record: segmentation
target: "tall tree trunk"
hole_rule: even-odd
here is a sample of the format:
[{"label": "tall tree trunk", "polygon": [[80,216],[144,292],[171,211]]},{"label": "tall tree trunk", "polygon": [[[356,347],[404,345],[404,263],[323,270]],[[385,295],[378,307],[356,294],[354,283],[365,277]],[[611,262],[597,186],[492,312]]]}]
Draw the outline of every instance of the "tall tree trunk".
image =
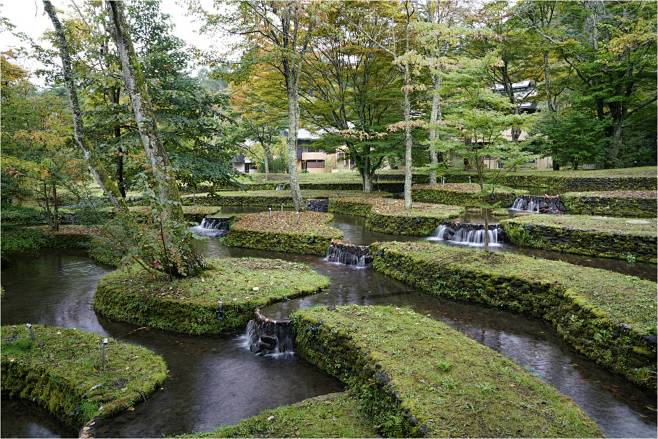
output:
[{"label": "tall tree trunk", "polygon": [[[407,58],[404,65],[404,107],[405,129],[405,157],[404,190],[404,207],[409,211],[412,207],[412,146],[413,140],[411,134],[411,104],[410,100],[411,86],[411,79],[410,62]],[[413,5],[410,9],[410,2],[406,0],[405,5],[406,14],[405,35],[405,54],[409,54],[410,48],[410,23],[413,12]]]},{"label": "tall tree trunk", "polygon": [[56,183],[54,179],[51,182],[53,202],[53,229],[58,232],[59,228],[59,214],[58,210],[59,208],[57,192]]},{"label": "tall tree trunk", "polygon": [[183,215],[177,183],[166,152],[157,131],[154,113],[150,102],[144,77],[131,40],[121,1],[109,0],[106,5],[111,24],[111,32],[117,47],[118,56],[121,62],[126,89],[129,95],[141,140],[148,160],[156,187],[163,222],[166,224],[168,220],[183,221]]},{"label": "tall tree trunk", "polygon": [[365,159],[363,169],[361,173],[363,182],[363,193],[372,193],[372,177],[370,169],[370,157],[366,156]]},{"label": "tall tree trunk", "polygon": [[548,51],[544,50],[543,53],[543,62],[544,84],[547,104],[548,110],[554,113],[556,110],[551,90],[550,68],[549,63],[549,56]]},{"label": "tall tree trunk", "polygon": [[[117,182],[120,193],[123,199],[127,198],[126,197],[126,186],[124,176],[124,154],[123,149],[119,145],[117,153]],[[121,90],[119,86],[112,91],[111,96],[113,104],[118,105],[120,100],[120,94]],[[121,127],[118,122],[114,127],[114,136],[117,142],[118,142],[121,136]]]},{"label": "tall tree trunk", "polygon": [[484,242],[483,241],[485,253],[489,251],[489,234],[488,236],[489,222],[488,216],[489,210],[486,208],[482,208],[481,211],[481,215],[483,216],[484,224],[484,236],[483,234]]},{"label": "tall tree trunk", "polygon": [[441,119],[441,104],[440,100],[441,78],[439,74],[432,76],[433,87],[432,104],[430,117],[429,140],[430,163],[432,168],[429,175],[429,184],[437,184],[437,173],[436,169],[438,165],[438,155],[436,151],[435,143],[437,138],[437,131],[436,122]]},{"label": "tall tree trunk", "polygon": [[45,10],[49,16],[53,24],[57,38],[62,66],[64,80],[68,93],[70,106],[73,118],[74,136],[75,142],[81,150],[89,171],[97,184],[99,186],[116,210],[120,210],[127,211],[126,201],[121,198],[118,186],[109,176],[96,152],[94,147],[88,143],[84,133],[84,127],[82,115],[78,99],[74,75],[69,51],[69,47],[64,30],[57,16],[55,9],[50,0],[43,0]]},{"label": "tall tree trunk", "polygon": [[[508,64],[508,60],[503,60],[503,67],[501,67],[501,73],[505,88],[507,92],[510,103],[514,105],[515,114],[519,114],[519,110],[514,93],[512,80],[509,74]],[[511,137],[514,142],[518,142],[521,134],[521,129],[517,127],[511,127]]]},{"label": "tall tree trunk", "polygon": [[613,119],[612,126],[612,140],[608,149],[606,160],[610,168],[619,166],[619,154],[623,145],[623,133],[622,129],[623,123],[623,109],[621,108],[621,104],[611,105],[611,111]]},{"label": "tall tree trunk", "polygon": [[127,198],[126,197],[126,188],[124,176],[124,154],[121,146],[120,148],[119,146],[117,154],[117,180],[120,193],[123,199]]},{"label": "tall tree trunk", "polygon": [[296,164],[297,158],[297,143],[299,120],[298,92],[295,79],[291,78],[288,82],[289,83],[288,92],[288,109],[289,129],[287,143],[288,141],[288,168],[290,180],[290,188],[294,207],[296,211],[301,211],[303,207],[303,200],[301,194],[297,172]]},{"label": "tall tree trunk", "polygon": [[[405,209],[410,210],[412,207],[412,195],[411,191],[412,187],[412,147],[411,124],[411,112],[410,93],[411,81],[409,64],[406,61],[404,72],[404,106],[405,128],[405,161],[404,184],[404,205]],[[408,45],[408,36],[407,38],[407,47]]]},{"label": "tall tree trunk", "polygon": [[260,142],[263,149],[264,155],[264,163],[265,177],[265,181],[269,181],[269,175],[270,149],[264,142]]},{"label": "tall tree trunk", "polygon": [[51,227],[54,228],[54,223],[50,207],[50,196],[48,192],[47,182],[44,179],[42,182],[42,186],[44,201],[45,208],[48,221]]},{"label": "tall tree trunk", "polygon": [[[625,117],[626,109],[623,102],[612,102],[608,103],[610,114],[612,118],[612,122],[610,130],[611,138],[610,146],[608,147],[605,160],[606,167],[618,167],[620,162],[619,154],[623,147],[623,124]],[[622,90],[618,90],[614,93],[617,95],[622,95]],[[630,96],[629,92],[626,96]]]}]

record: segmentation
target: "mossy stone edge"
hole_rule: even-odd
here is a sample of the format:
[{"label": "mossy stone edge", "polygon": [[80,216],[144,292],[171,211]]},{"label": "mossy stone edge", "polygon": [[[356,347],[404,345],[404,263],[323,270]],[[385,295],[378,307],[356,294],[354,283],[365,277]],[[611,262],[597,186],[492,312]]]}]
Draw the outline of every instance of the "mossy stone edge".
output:
[{"label": "mossy stone edge", "polygon": [[657,262],[656,253],[657,237],[653,236],[625,234],[602,231],[580,229],[565,226],[531,223],[532,217],[520,217],[501,221],[500,225],[511,242],[520,247],[526,247],[599,257],[655,263]]},{"label": "mossy stone edge", "polygon": [[[593,437],[602,435],[597,427],[572,401],[504,357],[440,322],[405,309],[389,307],[348,305],[331,310],[324,307],[315,307],[298,311],[291,316],[296,336],[296,352],[303,358],[343,381],[358,399],[361,411],[384,437],[476,437],[521,435],[532,437],[558,436]],[[517,399],[513,403],[515,408],[525,407],[523,399],[545,401],[541,407],[542,414],[536,414],[531,407],[525,408],[523,418],[507,422],[506,416],[499,416],[493,425],[486,421],[493,417],[488,402],[469,401],[481,407],[486,406],[484,418],[478,422],[480,413],[471,415],[472,422],[467,427],[439,410],[444,404],[461,406],[470,402],[448,391],[441,393],[440,388],[447,383],[423,372],[436,361],[440,376],[442,366],[448,370],[453,366],[439,364],[443,355],[455,356],[452,365],[462,367],[455,361],[464,361],[470,373],[480,374],[481,382],[510,385]],[[371,339],[394,340],[406,355],[387,353]],[[410,333],[422,336],[424,345],[420,352],[413,349],[418,340],[409,340]],[[436,400],[426,398],[419,387],[435,389]],[[412,351],[416,353],[413,361],[416,366],[407,363]],[[414,377],[418,383],[408,385],[410,377]],[[445,345],[446,352],[442,351],[443,340],[450,345]],[[556,419],[542,418],[549,413]],[[499,400],[495,404],[513,404]],[[472,386],[475,382],[456,384]],[[447,402],[443,398],[456,398]]]},{"label": "mossy stone edge", "polygon": [[[139,363],[149,365],[148,375],[143,375],[131,385],[132,389],[121,392],[121,397],[109,400],[104,394],[102,385],[99,389],[81,387],[82,381],[78,383],[65,376],[60,375],[57,369],[33,363],[21,355],[15,355],[10,352],[3,352],[1,363],[2,375],[2,393],[12,397],[18,397],[32,401],[45,408],[66,425],[78,429],[95,418],[112,416],[129,408],[160,388],[167,376],[167,368],[163,358],[143,347],[117,341],[109,338],[108,362],[116,357],[116,349],[121,349],[123,358],[129,355],[139,357]],[[15,343],[27,342],[31,344],[30,349],[45,349],[52,348],[51,343],[41,346],[46,333],[49,339],[58,336],[76,340],[79,346],[83,345],[94,353],[99,355],[99,346],[100,336],[75,329],[34,325],[33,329],[36,335],[36,344],[29,342],[29,336],[25,326],[2,326],[3,350],[10,346],[5,337],[10,333],[21,337]],[[93,359],[81,358],[87,362]]]},{"label": "mossy stone edge", "polygon": [[[201,282],[219,290],[226,283],[221,280],[225,276],[231,276],[232,281],[237,275],[232,274],[231,264],[240,264],[245,261],[257,261],[259,264],[271,263],[268,273],[275,268],[294,277],[296,284],[294,289],[264,294],[263,291],[243,292],[238,300],[219,300],[215,301],[172,296],[168,292],[169,282],[162,282],[162,289],[158,287],[159,284],[142,270],[142,273],[130,270],[139,270],[137,267],[125,267],[106,275],[99,281],[94,299],[93,308],[99,314],[112,320],[127,322],[173,332],[192,334],[192,335],[232,333],[243,330],[257,309],[280,301],[284,301],[316,293],[329,286],[328,278],[317,273],[305,265],[276,259],[245,258],[207,260],[208,264],[217,264],[223,271],[221,274],[213,275],[213,270],[207,270],[195,277],[176,281],[180,283],[180,289],[186,289],[186,286]],[[300,274],[309,275],[308,284],[303,284]],[[213,276],[216,276],[217,286],[213,287]],[[129,288],[127,282],[133,282]],[[295,271],[296,266],[300,271]],[[245,284],[249,279],[244,279]]]},{"label": "mossy stone edge", "polygon": [[[656,328],[636,328],[625,323],[611,319],[607,312],[590,303],[576,292],[557,282],[550,283],[545,281],[491,274],[465,264],[450,264],[417,255],[403,243],[373,243],[370,248],[374,257],[373,265],[374,269],[396,279],[419,288],[432,295],[485,304],[544,319],[551,324],[561,338],[577,351],[604,367],[622,375],[635,384],[652,390],[656,390]],[[457,255],[465,250],[423,243],[418,245],[431,246],[433,252],[453,252]],[[542,264],[541,260],[514,254],[529,264]],[[610,272],[608,276],[625,276]],[[603,270],[589,269],[601,274]],[[571,265],[564,263],[566,270]],[[577,269],[588,270],[585,266]]]}]

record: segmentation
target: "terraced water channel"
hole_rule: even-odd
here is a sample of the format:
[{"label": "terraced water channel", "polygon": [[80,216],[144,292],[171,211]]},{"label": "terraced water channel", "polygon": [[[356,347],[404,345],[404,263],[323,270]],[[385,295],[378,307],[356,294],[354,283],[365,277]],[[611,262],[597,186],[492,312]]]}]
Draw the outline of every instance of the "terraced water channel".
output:
[{"label": "terraced water channel", "polygon": [[[2,304],[2,319],[4,324],[31,322],[79,328],[148,347],[164,357],[170,369],[170,376],[163,388],[133,410],[96,424],[96,435],[116,437],[156,437],[194,431],[206,431],[224,423],[234,423],[265,409],[340,390],[342,386],[339,382],[294,356],[257,356],[248,351],[241,335],[213,337],[185,336],[109,321],[95,315],[92,304],[96,283],[109,269],[96,265],[82,253],[68,250],[45,253],[34,259],[17,262],[1,271],[7,295]],[[430,297],[370,269],[359,269],[326,262],[321,258],[223,247],[214,239],[199,241],[206,255],[216,257],[236,257],[245,256],[274,257],[304,262],[331,278],[331,287],[324,293],[275,305],[263,311],[270,317],[285,317],[295,309],[316,304],[387,304],[411,307],[417,311],[443,321],[513,360],[569,396],[591,416],[608,437],[656,437],[656,413],[655,396],[602,369],[574,352],[559,340],[548,324],[500,310]],[[48,414],[29,403],[2,400],[2,436],[54,437],[78,435],[63,427]],[[619,271],[655,279],[655,266],[550,253],[536,255]],[[398,240],[406,238],[368,232],[359,218],[336,216],[334,225],[342,230],[346,240],[359,244],[382,240]]]}]

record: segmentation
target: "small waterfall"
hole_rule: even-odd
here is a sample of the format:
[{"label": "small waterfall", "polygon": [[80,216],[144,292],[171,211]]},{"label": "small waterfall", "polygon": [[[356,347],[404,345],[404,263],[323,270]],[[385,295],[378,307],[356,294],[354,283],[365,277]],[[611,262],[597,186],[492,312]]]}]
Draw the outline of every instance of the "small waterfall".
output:
[{"label": "small waterfall", "polygon": [[510,209],[514,211],[519,211],[533,213],[560,214],[565,212],[565,207],[558,196],[553,197],[551,196],[534,196],[524,195],[516,198],[511,208]]},{"label": "small waterfall", "polygon": [[280,183],[276,185],[275,190],[276,191],[282,191],[286,189],[286,183]]},{"label": "small waterfall", "polygon": [[433,241],[448,241],[457,244],[480,247],[484,246],[485,231],[488,235],[490,246],[500,246],[503,239],[503,230],[497,225],[490,225],[486,232],[483,224],[462,223],[455,223],[443,224],[437,227],[433,235],[426,239]]},{"label": "small waterfall", "polygon": [[228,233],[229,229],[229,218],[211,217],[207,217],[202,220],[200,224],[189,229],[196,234],[201,236],[214,237],[219,237],[224,235]]},{"label": "small waterfall", "polygon": [[362,245],[356,245],[339,241],[332,241],[328,249],[326,259],[328,262],[337,263],[359,267],[365,267],[371,264],[373,259],[368,246]]},{"label": "small waterfall", "polygon": [[316,199],[308,199],[307,202],[307,210],[311,211],[320,212],[327,212],[328,210],[328,199],[326,198],[320,198]]},{"label": "small waterfall", "polygon": [[257,354],[269,355],[270,354],[294,354],[294,339],[291,333],[291,321],[287,319],[281,320],[270,319],[266,317],[258,310],[256,310],[254,319],[249,321],[247,325],[245,337],[250,351]]}]

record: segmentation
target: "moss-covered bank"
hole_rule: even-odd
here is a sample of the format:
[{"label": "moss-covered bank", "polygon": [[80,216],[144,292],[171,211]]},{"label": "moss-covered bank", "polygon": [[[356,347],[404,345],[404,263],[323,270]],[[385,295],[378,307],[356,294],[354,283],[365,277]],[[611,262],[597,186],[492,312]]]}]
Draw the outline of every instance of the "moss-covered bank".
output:
[{"label": "moss-covered bank", "polygon": [[[650,167],[591,170],[566,170],[556,171],[522,170],[515,172],[510,172],[501,176],[495,171],[485,175],[485,181],[489,182],[495,178],[497,184],[518,188],[541,188],[552,195],[569,191],[605,191],[628,190],[657,190],[656,166]],[[475,172],[461,171],[449,171],[446,175],[446,180],[450,182],[467,182],[470,176],[473,181],[476,177]]]},{"label": "moss-covered bank", "polygon": [[244,420],[235,425],[221,427],[211,432],[186,435],[180,437],[269,437],[273,438],[284,437],[301,437],[316,438],[339,437],[375,437],[376,433],[365,418],[359,412],[356,400],[344,392],[324,395],[305,400],[299,403],[263,411],[258,415]]},{"label": "moss-covered bank", "polygon": [[334,213],[357,216],[362,216],[366,218],[366,228],[373,231],[406,236],[428,236],[440,225],[446,221],[458,217],[463,211],[462,207],[423,203],[414,203],[411,210],[405,210],[403,200],[396,199],[371,197],[362,195],[357,197],[347,197],[329,198],[329,211]]},{"label": "moss-covered bank", "polygon": [[293,314],[297,351],[304,358],[345,382],[358,398],[360,409],[382,435],[393,437],[419,436],[442,437],[579,437],[600,436],[598,428],[573,402],[504,357],[444,324],[406,309],[389,307],[352,305],[339,307],[332,311],[322,307],[301,310]]},{"label": "moss-covered bank", "polygon": [[34,325],[35,341],[31,339],[26,326],[3,326],[1,350],[2,380],[2,392],[10,396],[28,399],[44,407],[69,426],[77,428],[97,417],[107,417],[129,408],[159,388],[167,376],[166,364],[161,357],[142,347],[109,339],[105,368],[101,366],[100,348],[101,336],[72,329]]},{"label": "moss-covered bank", "polygon": [[72,248],[89,249],[91,239],[98,232],[98,228],[78,225],[60,225],[58,232],[53,230],[48,226],[34,226],[30,227],[12,226],[8,226],[2,227],[1,253],[2,261],[6,262],[17,256],[24,255],[34,255],[44,248]]},{"label": "moss-covered bank", "polygon": [[111,319],[172,331],[193,334],[213,334],[242,330],[258,308],[277,302],[314,293],[328,286],[328,279],[302,264],[273,259],[247,258],[207,259],[208,269],[195,277],[175,280],[171,282],[163,275],[153,275],[136,266],[126,267],[108,274],[99,281],[94,301],[94,309],[100,314]]},{"label": "moss-covered bank", "polygon": [[[249,190],[247,191],[223,191],[212,193],[197,194],[193,197],[189,196],[183,196],[183,202],[205,205],[248,207],[271,207],[276,210],[283,204],[285,208],[293,208],[292,198],[289,190]],[[338,196],[357,196],[363,193],[359,191],[345,191],[339,192],[328,190],[303,190],[302,194],[305,199],[328,198]],[[372,197],[382,196],[384,194],[376,193]]]},{"label": "moss-covered bank", "polygon": [[511,241],[517,246],[554,250],[569,253],[656,263],[656,219],[634,219],[594,216],[562,215],[525,215],[502,221],[500,224]]},{"label": "moss-covered bank", "polygon": [[561,195],[561,199],[566,207],[569,214],[592,215],[639,218],[655,218],[657,213],[656,191],[609,191],[607,192],[570,192]]},{"label": "moss-covered bank", "polygon": [[244,215],[233,224],[224,242],[228,246],[259,249],[292,253],[318,255],[325,255],[332,240],[342,238],[342,232],[327,224],[333,220],[333,215],[324,213],[312,212],[304,212],[298,213],[287,211],[275,211],[250,214]]},{"label": "moss-covered bank", "polygon": [[487,304],[538,317],[550,322],[562,338],[575,349],[601,365],[623,375],[641,386],[656,389],[656,283],[604,270],[578,266],[558,261],[545,260],[509,253],[488,253],[426,243],[393,243],[373,243],[374,268],[394,278],[417,287],[433,295]]},{"label": "moss-covered bank", "polygon": [[522,193],[522,191],[516,191],[510,188],[502,187],[492,187],[486,184],[484,192],[480,190],[480,185],[473,183],[445,183],[447,184],[425,185],[413,185],[412,192],[413,199],[421,202],[436,203],[459,206],[481,206],[483,203],[496,204],[506,207],[510,207],[514,201],[517,195]]}]

